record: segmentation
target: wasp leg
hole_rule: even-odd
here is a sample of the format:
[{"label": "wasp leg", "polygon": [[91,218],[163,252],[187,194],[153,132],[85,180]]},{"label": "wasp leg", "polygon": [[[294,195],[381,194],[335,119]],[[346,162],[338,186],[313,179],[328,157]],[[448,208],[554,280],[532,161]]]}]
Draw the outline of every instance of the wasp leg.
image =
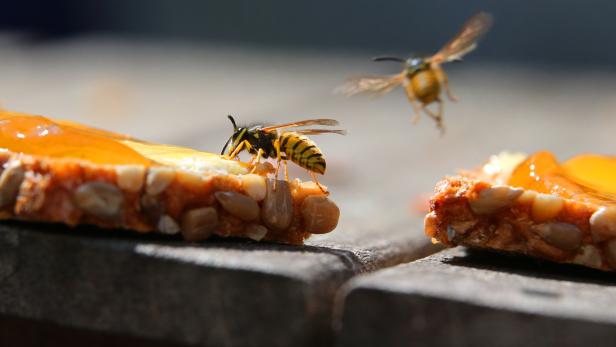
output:
[{"label": "wasp leg", "polygon": [[313,181],[316,183],[319,188],[323,193],[328,195],[329,193],[320,183],[317,178],[316,174],[314,172],[310,171],[308,171]]},{"label": "wasp leg", "polygon": [[[278,180],[280,165],[281,165],[282,157],[280,149],[280,142],[277,138],[274,142],[274,148],[276,152],[276,157],[277,163],[275,171],[275,178],[273,188],[274,192],[276,189],[276,184]],[[286,161],[285,164],[286,166]]]},{"label": "wasp leg", "polygon": [[450,88],[447,74],[446,74],[442,68],[438,67],[433,67],[434,70],[438,81],[443,86],[448,98],[454,102],[458,102],[459,98],[453,94]]},{"label": "wasp leg", "polygon": [[436,122],[436,127],[440,130],[441,136],[445,134],[445,128],[443,122],[443,116],[442,118],[444,108],[443,101],[439,99],[435,100],[438,104],[438,111],[436,114],[426,107],[422,108],[424,112]]},{"label": "wasp leg", "polygon": [[[262,151],[264,151],[260,148],[259,148],[255,157],[254,156],[252,161],[251,159],[251,163],[253,166],[253,167],[250,173],[254,173],[257,167],[260,163],[262,156]],[[255,163],[252,163],[253,161]]]},{"label": "wasp leg", "polygon": [[283,160],[284,167],[284,171],[285,179],[288,183],[289,180],[288,169],[288,165],[287,160]]},{"label": "wasp leg", "polygon": [[245,140],[244,140],[234,149],[232,153],[229,154],[227,158],[230,159],[235,159],[243,149],[243,147],[247,145],[250,146],[250,144]]},{"label": "wasp leg", "polygon": [[423,104],[419,104],[415,101],[411,101],[412,106],[414,111],[414,115],[411,121],[413,124],[417,124],[420,118],[421,110],[425,108],[425,105]]},{"label": "wasp leg", "polygon": [[407,81],[405,86],[405,90],[407,97],[413,108],[414,115],[411,121],[414,125],[415,124],[419,121],[421,112],[423,105],[419,105],[415,95],[412,89],[412,85]]}]

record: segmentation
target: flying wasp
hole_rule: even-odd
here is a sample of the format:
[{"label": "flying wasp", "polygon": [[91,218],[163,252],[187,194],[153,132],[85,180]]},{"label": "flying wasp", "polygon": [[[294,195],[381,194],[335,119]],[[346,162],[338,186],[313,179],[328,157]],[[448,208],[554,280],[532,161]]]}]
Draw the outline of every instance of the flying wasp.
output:
[{"label": "flying wasp", "polygon": [[325,192],[325,190],[317,180],[316,174],[324,174],[326,170],[326,162],[324,156],[314,141],[305,136],[329,133],[345,135],[345,130],[329,129],[303,129],[291,131],[286,129],[291,128],[315,125],[330,126],[335,126],[339,124],[335,119],[313,119],[271,126],[255,125],[244,127],[238,127],[233,117],[229,115],[228,117],[233,126],[233,134],[227,141],[222,150],[222,156],[229,147],[228,158],[236,158],[243,150],[247,150],[252,156],[253,172],[262,159],[273,158],[277,160],[275,175],[277,180],[281,163],[284,163],[285,179],[288,180],[287,159],[307,170],[320,189]]},{"label": "flying wasp", "polygon": [[[441,64],[454,61],[461,61],[462,57],[476,48],[478,39],[490,29],[492,22],[491,15],[481,12],[470,18],[463,26],[458,34],[445,45],[442,49],[432,56],[412,56],[406,59],[388,56],[372,58],[373,61],[395,61],[403,64],[404,68],[401,73],[390,76],[361,76],[350,80],[345,84],[338,88],[338,91],[349,96],[365,92],[380,95],[387,93],[399,86],[403,85],[407,96],[413,108],[414,114],[411,122],[416,123],[419,119],[421,111],[433,119],[442,134],[445,130],[442,119],[443,111],[443,102],[440,96],[442,86],[451,101],[457,101],[457,97],[453,95],[449,87],[447,74],[441,69]],[[436,113],[426,107],[433,102],[438,102],[438,109]]]}]

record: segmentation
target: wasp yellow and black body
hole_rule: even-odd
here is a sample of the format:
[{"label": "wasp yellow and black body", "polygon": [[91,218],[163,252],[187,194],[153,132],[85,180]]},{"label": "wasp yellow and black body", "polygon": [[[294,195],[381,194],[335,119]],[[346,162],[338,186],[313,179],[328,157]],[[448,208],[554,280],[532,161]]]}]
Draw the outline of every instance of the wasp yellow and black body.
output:
[{"label": "wasp yellow and black body", "polygon": [[[444,127],[442,122],[443,102],[440,96],[442,87],[451,101],[457,101],[456,97],[449,90],[448,77],[440,65],[447,62],[460,61],[464,55],[476,48],[477,41],[490,27],[492,23],[492,17],[485,13],[479,13],[468,20],[457,35],[438,52],[431,56],[412,56],[407,59],[396,57],[381,57],[373,58],[373,61],[393,61],[403,64],[403,70],[398,74],[390,76],[363,76],[351,79],[337,90],[347,95],[353,95],[366,92],[380,94],[384,94],[402,85],[414,111],[413,123],[417,122],[422,111],[435,120],[439,129],[444,133]],[[436,114],[425,106],[435,102],[439,104]]]},{"label": "wasp yellow and black body", "polygon": [[326,162],[323,154],[314,141],[305,135],[312,135],[328,133],[345,134],[344,130],[316,129],[304,129],[292,131],[285,129],[296,127],[315,125],[336,126],[338,122],[332,119],[313,119],[272,126],[254,125],[245,127],[237,126],[233,117],[229,115],[228,117],[233,124],[234,132],[223,148],[221,155],[229,148],[228,154],[229,158],[235,158],[243,149],[253,155],[254,167],[260,162],[261,158],[273,158],[277,160],[276,177],[278,174],[280,162],[285,163],[285,178],[289,179],[286,170],[286,161],[289,160],[308,171],[317,184],[321,187],[316,178],[315,174],[324,174],[326,170]]}]

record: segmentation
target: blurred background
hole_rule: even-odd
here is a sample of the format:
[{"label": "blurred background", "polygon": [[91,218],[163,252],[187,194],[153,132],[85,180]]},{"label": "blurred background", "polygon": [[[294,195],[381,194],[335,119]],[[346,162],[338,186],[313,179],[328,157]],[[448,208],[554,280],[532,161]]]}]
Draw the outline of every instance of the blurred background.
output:
[{"label": "blurred background", "polygon": [[[154,141],[180,144],[218,153],[232,129],[225,116],[233,113],[241,123],[264,121],[274,123],[317,117],[336,117],[349,132],[347,137],[323,136],[316,139],[328,159],[328,172],[322,181],[329,185],[343,212],[342,223],[370,230],[393,220],[414,223],[420,233],[421,215],[415,212],[438,179],[459,169],[477,166],[490,155],[504,150],[530,152],[547,148],[563,159],[586,151],[614,154],[616,118],[616,46],[615,3],[596,1],[539,1],[524,3],[517,1],[372,1],[194,0],[68,1],[0,1],[0,102],[4,108],[78,121]],[[378,99],[332,95],[332,90],[350,76],[361,74],[389,74],[400,70],[395,63],[372,63],[370,57],[385,54],[433,53],[449,40],[469,17],[481,10],[494,14],[496,24],[464,62],[445,66],[459,103],[445,103],[446,135],[441,137],[430,119],[423,117],[418,125],[410,124],[411,108],[400,89]]]}]

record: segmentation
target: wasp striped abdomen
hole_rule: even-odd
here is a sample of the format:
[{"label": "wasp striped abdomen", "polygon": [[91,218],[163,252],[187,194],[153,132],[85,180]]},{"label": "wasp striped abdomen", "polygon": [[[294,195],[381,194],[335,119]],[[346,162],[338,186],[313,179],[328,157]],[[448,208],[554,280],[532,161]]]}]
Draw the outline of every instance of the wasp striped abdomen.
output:
[{"label": "wasp striped abdomen", "polygon": [[280,151],[285,153],[288,160],[290,160],[299,166],[315,173],[324,174],[326,169],[326,163],[323,154],[313,141],[307,137],[293,132],[284,132],[279,136],[280,146]]}]

